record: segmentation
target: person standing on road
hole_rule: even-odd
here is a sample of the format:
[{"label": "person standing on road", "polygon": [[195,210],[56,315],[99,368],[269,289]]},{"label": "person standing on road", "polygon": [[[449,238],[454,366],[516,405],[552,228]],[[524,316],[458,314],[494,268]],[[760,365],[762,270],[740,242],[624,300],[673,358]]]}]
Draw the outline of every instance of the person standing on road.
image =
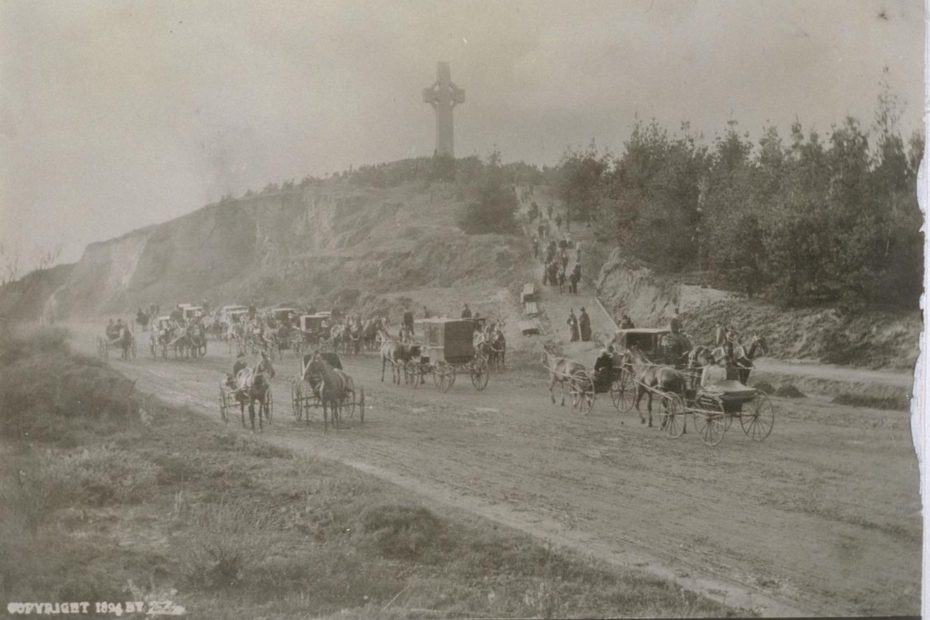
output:
[{"label": "person standing on road", "polygon": [[590,318],[584,307],[581,306],[579,318],[579,325],[581,340],[586,342],[591,340],[591,331]]},{"label": "person standing on road", "polygon": [[572,307],[570,310],[570,312],[567,322],[571,330],[570,339],[573,343],[579,340],[579,330],[578,321]]},{"label": "person standing on road", "polygon": [[461,318],[464,319],[471,319],[472,317],[472,313],[467,303],[465,305],[464,303],[464,308],[461,313]]},{"label": "person standing on road", "polygon": [[534,259],[538,259],[539,249],[539,240],[535,232],[532,237],[533,253]]}]

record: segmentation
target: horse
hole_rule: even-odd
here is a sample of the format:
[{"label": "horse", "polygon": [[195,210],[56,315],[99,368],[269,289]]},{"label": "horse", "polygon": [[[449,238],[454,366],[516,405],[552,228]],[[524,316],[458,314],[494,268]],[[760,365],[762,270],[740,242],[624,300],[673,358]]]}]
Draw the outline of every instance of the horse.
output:
[{"label": "horse", "polygon": [[766,339],[762,336],[753,333],[748,348],[740,343],[735,343],[732,348],[732,360],[737,369],[738,375],[738,379],[741,384],[746,385],[751,371],[754,366],[752,360],[758,357],[763,356],[768,354],[768,347]]},{"label": "horse", "polygon": [[646,420],[639,407],[643,395],[648,395],[649,428],[653,426],[652,409],[653,390],[682,394],[686,384],[684,376],[674,368],[654,364],[648,360],[640,349],[635,346],[631,346],[626,350],[624,365],[628,364],[632,367],[637,387],[635,405],[638,412],[640,412],[641,423],[645,424]]},{"label": "horse", "polygon": [[548,348],[544,348],[542,363],[549,371],[549,391],[552,404],[556,402],[553,391],[554,386],[558,382],[560,386],[561,396],[561,406],[565,406],[565,385],[578,375],[586,372],[586,367],[579,362],[567,358],[555,356]]},{"label": "horse", "polygon": [[487,342],[489,346],[489,365],[493,368],[504,368],[505,364],[506,346],[506,340],[502,331],[498,329]]},{"label": "horse", "polygon": [[113,343],[121,348],[121,360],[128,360],[130,356],[129,353],[133,340],[133,336],[128,326],[129,325],[123,325],[120,330],[119,334]]},{"label": "horse", "polygon": [[348,326],[345,332],[345,348],[347,353],[351,352],[354,356],[360,354],[363,341],[362,342],[363,330],[361,323],[357,322],[348,325]]},{"label": "horse", "polygon": [[382,330],[386,328],[386,320],[382,317],[372,317],[366,321],[362,329],[362,340],[367,351],[374,351],[378,347],[377,340]]},{"label": "horse", "polygon": [[352,378],[344,372],[331,366],[323,356],[317,351],[310,358],[304,367],[303,378],[309,382],[309,377],[314,376],[320,378],[318,392],[323,411],[324,425],[324,433],[327,429],[328,423],[328,412],[332,419],[334,427],[338,431],[342,405],[349,393],[354,393],[354,384]]},{"label": "horse", "polygon": [[392,339],[386,331],[381,330],[382,342],[380,353],[382,364],[382,371],[381,380],[383,383],[385,368],[389,362],[392,366],[392,383],[400,384],[401,371],[404,375],[404,382],[407,382],[406,362],[420,355],[421,348],[419,344],[409,343],[402,343]]},{"label": "horse", "polygon": [[275,375],[275,371],[269,358],[265,353],[261,352],[261,358],[255,368],[247,368],[240,370],[236,377],[229,376],[227,384],[236,389],[235,398],[240,403],[242,427],[246,428],[244,413],[246,404],[249,404],[250,420],[253,433],[255,430],[255,403],[259,402],[259,430],[263,430],[262,419],[263,414],[267,418],[267,412],[265,406],[267,392],[271,387],[269,382]]},{"label": "horse", "polygon": [[198,323],[191,323],[187,329],[187,336],[189,341],[191,358],[200,355],[201,350],[205,356],[206,353],[207,344],[206,329],[202,324]]}]

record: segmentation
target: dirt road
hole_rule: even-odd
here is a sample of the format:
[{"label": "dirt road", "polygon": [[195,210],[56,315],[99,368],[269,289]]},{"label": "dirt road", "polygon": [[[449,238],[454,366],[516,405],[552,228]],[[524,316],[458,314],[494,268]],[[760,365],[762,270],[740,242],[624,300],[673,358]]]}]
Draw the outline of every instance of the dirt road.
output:
[{"label": "dirt road", "polygon": [[[617,413],[607,399],[600,399],[587,417],[550,403],[543,377],[530,370],[493,375],[486,390],[478,393],[464,376],[444,395],[430,383],[417,390],[380,381],[380,364],[374,357],[344,358],[346,369],[366,388],[366,423],[323,435],[321,422],[298,426],[291,414],[289,381],[298,372],[295,359],[276,364],[274,424],[263,434],[270,441],[348,464],[421,493],[427,500],[467,510],[611,562],[635,566],[720,600],[769,615],[876,615],[919,613],[921,528],[918,472],[906,413],[839,406],[816,398],[775,401],[778,416],[772,435],[763,443],[751,443],[735,425],[717,448],[706,448],[693,433],[672,441],[656,430],[643,427],[636,416]],[[218,379],[233,363],[220,345],[212,343],[209,356],[196,362],[139,360],[132,364],[112,362],[147,391],[218,418]],[[92,338],[81,336],[81,347],[92,352]]]}]

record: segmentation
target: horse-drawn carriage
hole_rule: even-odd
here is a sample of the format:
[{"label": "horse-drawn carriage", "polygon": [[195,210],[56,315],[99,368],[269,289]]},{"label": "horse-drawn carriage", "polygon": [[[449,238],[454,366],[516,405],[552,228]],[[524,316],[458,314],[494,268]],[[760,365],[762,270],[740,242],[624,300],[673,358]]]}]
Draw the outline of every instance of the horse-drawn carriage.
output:
[{"label": "horse-drawn carriage", "polygon": [[[691,416],[694,427],[706,445],[718,445],[734,420],[738,419],[745,434],[754,441],[761,441],[768,437],[774,425],[774,408],[767,394],[745,384],[756,352],[767,353],[767,346],[764,339],[754,335],[751,344],[745,348],[738,344],[736,352],[725,353],[723,346],[716,349],[700,346],[689,350],[684,363],[676,354],[670,360],[661,340],[651,339],[664,330],[647,330],[656,334],[634,334],[645,330],[620,330],[628,332],[623,342],[625,346],[618,376],[615,404],[620,411],[630,411],[645,395],[648,399],[650,422],[653,396],[658,397],[661,405],[661,428],[671,438],[680,437],[687,429],[687,416]],[[725,379],[710,381],[704,379],[705,369],[718,364]],[[648,347],[652,344],[659,344],[659,349]]]},{"label": "horse-drawn carriage", "polygon": [[[268,356],[263,355],[253,368],[244,365],[235,375],[227,375],[220,383],[219,392],[220,415],[224,423],[228,423],[229,410],[236,405],[240,406],[242,424],[245,428],[245,408],[248,404],[252,429],[254,432],[256,414],[259,422],[259,429],[263,429],[263,419],[271,424],[273,413],[273,391],[269,382],[275,375],[275,371]],[[256,403],[259,407],[257,415],[255,409]]]},{"label": "horse-drawn carriage", "polygon": [[120,350],[121,354],[121,359],[125,361],[135,361],[137,354],[137,345],[135,336],[130,329],[128,324],[114,325],[113,328],[108,327],[105,336],[97,337],[97,349],[98,357],[104,360],[109,359],[111,347]]},{"label": "horse-drawn carriage", "polygon": [[[296,420],[310,422],[311,409],[321,409],[325,430],[329,422],[327,411],[332,412],[332,421],[338,430],[340,420],[343,416],[353,420],[357,410],[359,422],[364,422],[365,408],[365,396],[363,387],[356,388],[353,380],[343,370],[340,358],[335,352],[306,353],[302,358],[299,375],[292,381],[291,392],[292,409]],[[331,393],[331,387],[342,385],[335,394]]]},{"label": "horse-drawn carriage", "polygon": [[472,319],[459,319],[436,318],[432,319],[422,319],[416,322],[425,342],[420,345],[420,355],[407,361],[405,367],[405,375],[415,388],[423,383],[425,375],[432,374],[435,385],[443,392],[448,391],[454,384],[458,372],[467,372],[474,387],[480,391],[486,387],[489,379],[489,368],[487,358],[479,354],[475,347],[476,322]]},{"label": "horse-drawn carriage", "polygon": [[152,322],[152,328],[150,334],[150,352],[153,359],[158,359],[160,353],[162,359],[168,359],[168,350],[173,348],[176,359],[189,357],[193,359],[206,356],[207,350],[207,336],[206,329],[200,321],[195,319],[188,321],[177,321],[166,315],[158,317]]}]

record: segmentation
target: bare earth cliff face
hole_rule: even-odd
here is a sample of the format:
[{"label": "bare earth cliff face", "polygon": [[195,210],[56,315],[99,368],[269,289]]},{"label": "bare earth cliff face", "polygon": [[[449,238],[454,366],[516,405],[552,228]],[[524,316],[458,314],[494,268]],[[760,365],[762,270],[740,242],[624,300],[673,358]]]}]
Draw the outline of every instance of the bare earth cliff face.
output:
[{"label": "bare earth cliff face", "polygon": [[260,195],[211,205],[176,220],[132,232],[119,238],[90,245],[65,281],[50,298],[44,310],[58,318],[125,312],[154,302],[164,306],[207,299],[213,304],[240,303],[253,299],[260,303],[320,303],[344,296],[357,297],[359,292],[378,293],[415,288],[459,286],[472,283],[495,284],[508,281],[521,257],[517,238],[500,235],[466,235],[455,225],[454,216],[458,202],[453,189],[410,185],[386,189],[358,188],[336,180],[319,185]]},{"label": "bare earth cliff face", "polygon": [[756,332],[766,337],[772,356],[779,359],[818,360],[831,363],[912,369],[916,363],[922,322],[919,312],[869,312],[849,317],[836,309],[827,307],[795,309],[782,308],[735,293],[681,283],[677,280],[656,274],[646,266],[626,260],[615,249],[602,267],[596,283],[598,294],[606,309],[617,319],[625,311],[638,327],[664,326],[677,310],[689,335],[698,343],[711,343],[716,325],[732,325],[742,333]]}]

